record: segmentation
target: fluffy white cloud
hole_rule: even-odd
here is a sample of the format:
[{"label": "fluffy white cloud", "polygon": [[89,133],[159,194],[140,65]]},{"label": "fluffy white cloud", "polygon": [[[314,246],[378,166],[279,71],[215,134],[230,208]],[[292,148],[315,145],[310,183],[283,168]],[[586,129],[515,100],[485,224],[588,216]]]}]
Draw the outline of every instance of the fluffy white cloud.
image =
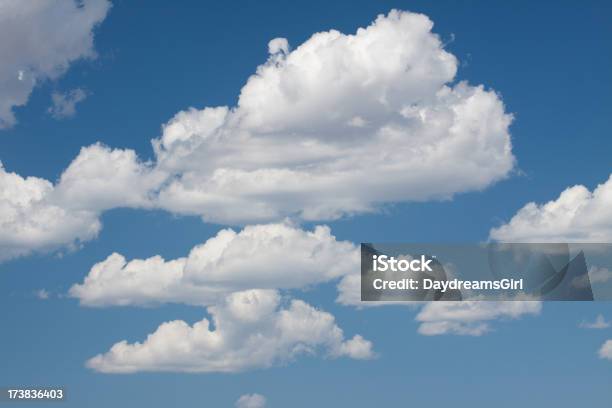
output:
[{"label": "fluffy white cloud", "polygon": [[235,407],[238,408],[265,408],[267,402],[266,398],[262,395],[254,393],[255,394],[246,394],[241,396],[236,402]]},{"label": "fluffy white cloud", "polygon": [[205,305],[211,305],[230,292],[253,288],[264,289],[286,289],[301,288],[336,279],[359,270],[359,251],[352,243],[337,241],[327,226],[318,226],[312,231],[305,231],[287,224],[269,224],[245,227],[240,233],[229,229],[222,230],[203,244],[193,248],[187,257],[166,261],[159,256],[127,262],[124,257],[116,253],[93,266],[83,283],[75,285],[70,289],[70,295],[80,299],[81,304],[92,306],[127,305],[142,305],[171,302]]},{"label": "fluffy white cloud", "polygon": [[269,54],[273,55],[276,54],[280,53],[287,54],[289,51],[289,45],[287,39],[283,38],[276,38],[272,40],[271,40],[268,45]]},{"label": "fluffy white cloud", "polygon": [[41,80],[57,78],[66,71],[70,63],[78,59],[93,57],[95,53],[93,45],[93,28],[104,20],[111,5],[107,0],[57,1],[36,1],[2,0],[0,4],[0,76],[0,128],[10,127],[16,122],[13,108],[25,104],[34,86]]},{"label": "fluffy white cloud", "polygon": [[[82,283],[73,285],[69,293],[85,306],[150,305],[170,302],[197,305],[215,305],[230,293],[252,288],[263,289],[301,289],[324,282],[338,281],[338,302],[345,305],[361,307],[387,305],[421,307],[424,302],[360,302],[360,250],[350,242],[337,241],[326,226],[318,226],[312,231],[306,231],[286,223],[249,226],[238,232],[228,229],[222,230],[204,243],[193,248],[187,257],[167,261],[159,256],[128,261],[121,255],[114,254],[93,266]],[[471,302],[439,302],[425,305],[416,319],[422,322],[419,332],[429,335],[447,333],[481,335],[490,329],[489,322],[496,319],[517,318],[523,314],[540,312],[540,302]],[[368,353],[368,349],[360,350],[364,343],[347,341],[343,346],[351,354]]]},{"label": "fluffy white cloud", "polygon": [[311,220],[333,219],[346,214],[373,211],[385,202],[414,201],[449,198],[455,193],[482,189],[507,175],[514,165],[508,128],[511,120],[498,96],[494,92],[462,83],[451,85],[457,69],[457,58],[444,50],[439,38],[431,32],[433,23],[424,15],[393,11],[349,36],[334,30],[315,34],[291,52],[285,39],[274,39],[269,45],[271,56],[244,85],[236,108],[221,107],[182,111],[166,125],[162,136],[154,142],[159,168],[174,177],[160,189],[158,205],[172,212],[201,215],[205,220],[234,224],[275,220],[290,216]]},{"label": "fluffy white cloud", "polygon": [[130,373],[144,371],[201,372],[238,372],[251,369],[268,367],[289,362],[301,355],[312,355],[321,353],[332,358],[344,356],[357,359],[373,358],[372,344],[358,335],[347,341],[331,314],[318,310],[300,300],[293,300],[287,305],[283,305],[279,294],[273,290],[250,290],[232,294],[217,306],[207,308],[212,320],[204,319],[191,326],[180,320],[164,323],[143,342],[130,344],[126,341],[117,342],[107,353],[95,356],[87,362],[87,366],[97,371],[112,373]]},{"label": "fluffy white cloud", "polygon": [[[354,273],[350,273],[341,279],[337,286],[338,293],[337,302],[344,305],[363,306],[369,305],[369,303],[363,302],[361,300],[361,277],[360,270],[356,270]],[[374,302],[377,304],[381,302]]]},{"label": "fluffy white cloud", "polygon": [[[369,26],[349,36],[334,30],[315,34],[291,52],[285,39],[276,38],[269,43],[270,57],[243,86],[236,108],[212,107],[182,111],[164,126],[162,136],[154,140],[155,162],[142,163],[131,150],[113,150],[97,145],[84,148],[64,173],[54,188],[54,205],[69,212],[77,210],[95,214],[116,207],[161,208],[174,213],[197,215],[208,221],[232,224],[279,221],[288,217],[306,220],[332,219],[347,214],[374,211],[385,203],[449,198],[456,193],[482,189],[508,175],[514,165],[508,128],[511,120],[497,94],[482,87],[455,82],[457,60],[431,31],[433,24],[425,15],[393,11],[386,16],[381,15]],[[22,216],[22,223],[40,215],[33,211]],[[84,232],[74,230],[70,240],[77,240]],[[65,244],[66,238],[54,240],[56,244]],[[53,235],[54,224],[45,227]]]},{"label": "fluffy white cloud", "polygon": [[118,207],[146,208],[151,206],[151,190],[163,182],[165,176],[152,168],[151,163],[141,162],[134,151],[129,149],[111,149],[99,143],[81,149],[78,155],[61,175],[59,182],[56,186],[55,198],[63,207],[85,209],[98,212]]},{"label": "fluffy white cloud", "polygon": [[81,102],[87,97],[87,93],[82,88],[77,88],[64,93],[55,92],[51,94],[52,102],[52,106],[47,110],[54,118],[59,119],[68,118],[74,116],[76,112],[76,105]]},{"label": "fluffy white cloud", "polygon": [[24,178],[14,173],[6,172],[0,162],[0,260],[4,260],[29,253],[35,250],[51,250],[63,245],[73,246],[80,242],[94,238],[99,232],[101,225],[95,212],[84,209],[71,209],[56,202],[52,198],[54,191],[53,185],[46,180],[34,177]]},{"label": "fluffy white cloud", "polygon": [[608,242],[612,241],[612,175],[605,183],[598,185],[592,193],[585,186],[577,185],[564,190],[557,199],[541,205],[531,202],[526,205],[506,224],[491,230],[490,234],[491,238],[499,241],[516,242]]},{"label": "fluffy white cloud", "polygon": [[595,321],[591,322],[583,321],[580,325],[581,328],[592,329],[605,329],[611,327],[611,323],[605,320],[604,315],[600,314],[596,317]]},{"label": "fluffy white cloud", "polygon": [[605,359],[612,360],[612,340],[607,340],[602,346],[599,351],[599,354],[600,358]]},{"label": "fluffy white cloud", "polygon": [[418,330],[420,334],[429,336],[451,334],[460,335],[481,336],[491,330],[490,321],[501,319],[517,319],[524,315],[536,315],[540,313],[542,306],[540,301],[503,301],[499,302],[485,301],[463,301],[461,302],[431,302],[425,305],[416,318],[421,324]]},{"label": "fluffy white cloud", "polygon": [[44,179],[33,177],[24,178],[14,173],[8,173],[0,163],[0,261],[37,251],[53,250],[63,246],[73,247],[78,244],[96,237],[101,228],[99,216],[102,211],[117,207],[150,207],[149,190],[161,182],[162,177],[146,163],[139,162],[133,150],[110,149],[100,144],[96,144],[82,149],[78,155],[64,172],[56,186]]}]

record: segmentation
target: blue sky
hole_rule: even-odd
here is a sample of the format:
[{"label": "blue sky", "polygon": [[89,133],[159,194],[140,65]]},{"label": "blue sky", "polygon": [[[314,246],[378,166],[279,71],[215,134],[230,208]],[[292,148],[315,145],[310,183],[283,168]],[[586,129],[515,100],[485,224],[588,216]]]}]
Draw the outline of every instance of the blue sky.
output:
[{"label": "blue sky", "polygon": [[[591,191],[610,177],[612,90],[610,5],[604,2],[571,3],[567,2],[384,2],[250,2],[226,4],[186,2],[170,7],[167,2],[148,2],[145,8],[117,0],[95,32],[96,59],[75,60],[58,79],[42,79],[33,90],[26,105],[15,109],[17,124],[0,131],[0,159],[6,171],[56,181],[83,147],[99,141],[112,148],[132,149],[144,160],[156,160],[150,141],[162,134],[161,126],[181,110],[211,106],[235,106],[241,89],[250,75],[268,58],[267,44],[272,38],[285,37],[293,49],[315,33],[332,29],[351,34],[393,8],[426,14],[434,23],[433,31],[459,61],[456,79],[495,90],[514,119],[510,128],[512,152],[518,163],[508,176],[478,191],[459,192],[450,200],[418,202],[386,202],[383,210],[326,220],[303,220],[300,227],[307,229],[326,223],[339,242],[474,242],[488,240],[490,229],[508,222],[527,202],[543,203],[556,199],[563,190],[579,183]],[[157,209],[113,208],[101,214],[102,228],[97,237],[76,250],[38,251],[0,263],[0,317],[4,323],[0,353],[0,385],[55,385],[67,387],[67,407],[232,406],[241,394],[262,393],[271,407],[342,406],[363,407],[378,404],[398,406],[454,404],[461,407],[573,406],[606,407],[611,399],[612,362],[596,354],[612,329],[591,330],[578,327],[582,321],[594,321],[599,313],[612,320],[609,303],[546,303],[539,314],[491,320],[491,332],[481,336],[419,335],[418,310],[404,307],[357,308],[336,303],[336,281],[285,293],[332,314],[348,339],[357,333],[370,340],[378,357],[368,360],[305,355],[281,364],[234,373],[141,372],[130,374],[103,374],[87,368],[84,362],[121,340],[142,341],[163,322],[180,319],[192,324],[203,318],[207,310],[195,305],[168,304],[157,307],[85,307],[66,295],[73,284],[82,282],[94,264],[116,251],[131,259],[143,259],[158,254],[167,259],[179,258],[226,226],[223,222],[204,222],[198,217]],[[82,88],[88,96],[76,106],[76,115],[58,120],[47,113],[52,93]],[[49,292],[49,299],[40,299],[35,293],[42,288]]]}]

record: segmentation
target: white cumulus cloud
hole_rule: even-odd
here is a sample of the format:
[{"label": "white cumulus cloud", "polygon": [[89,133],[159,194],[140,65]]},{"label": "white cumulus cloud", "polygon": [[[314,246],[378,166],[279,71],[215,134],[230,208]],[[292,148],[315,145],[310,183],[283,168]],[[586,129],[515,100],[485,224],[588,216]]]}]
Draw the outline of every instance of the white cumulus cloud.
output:
[{"label": "white cumulus cloud", "polygon": [[289,53],[285,39],[274,39],[269,45],[271,56],[243,86],[236,108],[212,107],[183,111],[165,125],[163,135],[154,141],[158,167],[173,175],[172,180],[160,189],[158,205],[172,212],[200,215],[206,220],[234,224],[276,220],[289,216],[309,220],[333,219],[348,214],[373,211],[386,202],[446,199],[456,193],[482,189],[508,175],[514,165],[508,129],[511,119],[497,93],[462,82],[451,86],[457,70],[457,59],[445,50],[437,35],[431,32],[433,24],[425,15],[393,11],[353,34],[344,34],[334,30],[317,33]]},{"label": "white cumulus cloud", "polygon": [[568,188],[561,193],[557,199],[543,204],[529,203],[517,212],[508,223],[491,230],[490,237],[495,240],[510,242],[592,242],[603,243],[612,241],[612,174],[607,181],[597,186],[592,192],[582,185],[578,185]]},{"label": "white cumulus cloud", "polygon": [[326,226],[318,226],[312,231],[306,231],[285,223],[249,226],[238,232],[228,229],[222,230],[204,243],[193,248],[186,257],[168,261],[159,256],[128,261],[121,255],[115,253],[92,267],[82,284],[76,284],[70,290],[70,295],[79,299],[82,304],[90,306],[130,305],[145,305],[171,302],[201,305],[211,305],[230,292],[253,288],[264,289],[298,289],[333,280],[359,270],[359,250],[350,242],[337,241]]},{"label": "white cumulus cloud", "polygon": [[62,174],[56,186],[55,198],[63,207],[85,209],[98,212],[118,207],[151,208],[151,190],[162,182],[164,177],[152,168],[150,163],[140,161],[134,151],[130,149],[112,149],[98,143],[81,149],[77,156]]},{"label": "white cumulus cloud", "polygon": [[93,41],[93,30],[106,16],[111,4],[107,0],[57,1],[42,0],[38,1],[2,0],[0,4],[0,76],[0,129],[14,125],[16,121],[13,108],[26,104],[30,94],[38,82],[47,79],[55,79],[64,73],[72,62],[76,60],[95,56]]},{"label": "white cumulus cloud", "polygon": [[130,343],[122,341],[113,345],[109,351],[89,359],[86,366],[97,371],[109,373],[130,373],[146,371],[193,372],[237,372],[287,363],[302,355],[322,354],[328,358],[346,357],[358,359],[373,358],[372,344],[358,335],[346,341],[342,330],[336,325],[334,317],[330,314],[316,309],[300,300],[293,300],[287,305],[283,305],[279,294],[273,290],[250,290],[231,294],[220,304],[207,308],[212,320],[204,319],[191,326],[183,321],[177,320],[164,323],[142,342]]},{"label": "white cumulus cloud", "polygon": [[[394,10],[353,34],[344,34],[335,30],[317,33],[292,51],[284,38],[270,41],[270,58],[245,82],[236,107],[211,107],[181,111],[163,127],[162,135],[153,141],[155,157],[152,162],[142,162],[131,149],[111,149],[98,145],[83,148],[52,189],[54,205],[65,211],[85,211],[96,216],[102,211],[117,207],[160,208],[175,213],[201,216],[204,220],[235,225],[279,221],[288,217],[300,220],[327,220],[350,214],[375,211],[386,203],[447,199],[457,193],[480,190],[507,176],[515,164],[508,128],[512,119],[496,92],[455,80],[458,60],[444,49],[439,37],[431,31],[434,24],[424,15]],[[54,239],[57,247],[86,235],[76,228],[71,236]],[[30,218],[42,217],[34,209],[11,222],[27,224]],[[50,237],[55,235],[53,223],[45,226]]]},{"label": "white cumulus cloud", "polygon": [[6,171],[0,162],[0,261],[37,251],[47,251],[65,247],[76,247],[80,243],[96,238],[101,228],[99,217],[102,211],[118,207],[151,207],[149,190],[161,180],[159,174],[149,167],[147,163],[140,162],[133,150],[111,149],[100,144],[96,144],[82,149],[79,154],[62,174],[58,183],[54,185],[47,180],[35,177],[25,177]]},{"label": "white cumulus cloud", "polygon": [[0,162],[0,261],[26,254],[36,250],[50,250],[62,246],[73,246],[83,241],[89,240],[97,236],[101,226],[96,213],[86,209],[72,209],[53,200],[54,186],[46,180],[34,177],[24,178],[14,173],[7,172]]},{"label": "white cumulus cloud", "polygon": [[431,302],[426,304],[419,313],[415,319],[421,323],[418,330],[420,334],[429,336],[450,334],[459,335],[480,336],[492,330],[489,322],[501,319],[517,319],[525,315],[536,315],[540,313],[542,306],[541,301],[462,301],[460,302]]}]

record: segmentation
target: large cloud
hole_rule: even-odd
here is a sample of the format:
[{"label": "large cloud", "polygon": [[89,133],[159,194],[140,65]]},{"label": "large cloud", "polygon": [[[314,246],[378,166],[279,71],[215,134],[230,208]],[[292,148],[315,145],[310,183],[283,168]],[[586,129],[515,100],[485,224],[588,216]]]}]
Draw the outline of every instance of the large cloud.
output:
[{"label": "large cloud", "polygon": [[204,305],[211,305],[230,292],[253,288],[264,289],[287,289],[302,288],[331,280],[359,271],[359,251],[352,243],[337,241],[327,226],[318,226],[312,231],[305,231],[287,224],[268,224],[248,227],[237,233],[230,229],[222,230],[203,244],[193,248],[187,257],[166,261],[159,256],[127,262],[124,257],[116,253],[93,266],[82,284],[74,285],[70,290],[70,295],[80,299],[81,304],[92,306],[131,305],[146,305],[170,302]]},{"label": "large cloud", "polygon": [[[482,189],[508,175],[514,164],[508,128],[511,120],[497,94],[482,87],[455,82],[457,59],[445,50],[437,35],[431,32],[433,24],[425,15],[394,11],[380,16],[369,26],[349,36],[334,30],[316,34],[291,52],[285,38],[269,42],[270,57],[244,84],[236,107],[208,107],[180,112],[164,126],[162,135],[154,141],[155,161],[142,163],[132,150],[113,150],[97,145],[84,148],[63,175],[55,189],[55,204],[60,207],[98,213],[116,207],[161,208],[174,213],[197,215],[208,221],[231,224],[278,221],[288,217],[305,220],[333,219],[348,214],[374,211],[386,203],[450,198],[453,194]],[[77,239],[82,231],[75,232],[72,239]]]},{"label": "large cloud", "polygon": [[578,185],[568,188],[561,193],[557,199],[541,205],[531,202],[518,211],[508,223],[496,228],[492,229],[490,235],[492,239],[509,242],[612,242],[612,174],[607,181],[597,186],[592,192],[582,185]]},{"label": "large cloud", "polygon": [[424,15],[393,11],[387,16],[380,16],[369,27],[360,29],[352,36],[334,30],[315,34],[290,53],[285,39],[275,39],[270,44],[271,56],[244,85],[236,108],[220,107],[180,112],[166,125],[162,136],[154,141],[159,168],[174,176],[160,191],[158,205],[173,212],[201,215],[205,220],[234,224],[277,219],[292,216],[310,220],[332,219],[347,214],[372,211],[385,202],[443,199],[460,192],[482,189],[507,175],[514,165],[508,128],[511,120],[498,96],[493,92],[463,83],[452,85],[457,68],[457,58],[444,50],[439,38],[431,32],[433,23]]},{"label": "large cloud", "polygon": [[43,0],[39,1],[4,0],[0,3],[0,77],[0,128],[12,126],[16,121],[13,108],[25,104],[34,86],[41,80],[57,78],[66,71],[70,63],[78,59],[95,56],[93,45],[93,30],[96,25],[103,21],[110,7],[108,0],[56,1]]},{"label": "large cloud", "polygon": [[321,353],[332,358],[344,356],[357,359],[373,358],[372,344],[358,335],[346,341],[342,331],[336,324],[334,317],[299,300],[292,300],[288,305],[284,306],[278,293],[272,290],[250,290],[229,295],[221,304],[207,309],[213,320],[204,319],[191,326],[180,320],[164,323],[143,342],[130,344],[125,341],[118,342],[106,353],[95,356],[87,362],[87,366],[97,371],[109,373],[130,373],[142,371],[203,372],[237,372],[290,362],[300,355]]},{"label": "large cloud", "polygon": [[517,319],[524,315],[536,315],[540,313],[542,306],[541,301],[502,301],[498,302],[482,301],[463,301],[461,302],[431,302],[425,305],[416,318],[421,324],[418,330],[420,334],[429,336],[450,334],[461,335],[480,336],[492,330],[489,322],[500,319]]}]

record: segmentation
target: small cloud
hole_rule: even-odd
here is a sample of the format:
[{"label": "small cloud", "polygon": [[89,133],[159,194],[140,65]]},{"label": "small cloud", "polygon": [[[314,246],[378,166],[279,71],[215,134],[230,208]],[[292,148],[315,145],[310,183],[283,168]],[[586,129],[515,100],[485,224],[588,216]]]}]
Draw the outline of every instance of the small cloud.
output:
[{"label": "small cloud", "polygon": [[579,327],[589,329],[605,329],[610,327],[611,323],[605,320],[604,316],[600,313],[596,318],[594,322],[590,322],[584,321],[579,325]]},{"label": "small cloud", "polygon": [[288,54],[289,50],[289,46],[288,41],[286,38],[282,38],[278,37],[280,38],[275,38],[268,43],[268,50],[270,54],[274,55],[280,53],[284,54]]},{"label": "small cloud", "polygon": [[605,283],[612,279],[612,271],[604,267],[599,267],[594,265],[589,269],[588,274],[582,275],[575,278],[572,282],[572,286],[579,288],[583,288],[590,287],[592,284]]},{"label": "small cloud", "polygon": [[47,290],[43,289],[41,289],[35,292],[36,296],[38,299],[45,300],[49,299],[50,295],[50,294]]},{"label": "small cloud", "polygon": [[446,47],[448,45],[454,43],[456,39],[456,35],[454,33],[450,33],[448,40],[445,42],[444,43],[444,47]]},{"label": "small cloud", "polygon": [[266,398],[262,395],[254,393],[256,394],[247,394],[243,395],[236,401],[235,406],[237,408],[264,408],[266,405]]},{"label": "small cloud", "polygon": [[612,360],[612,340],[607,340],[602,346],[599,351],[599,356],[600,358],[605,359]]},{"label": "small cloud", "polygon": [[418,329],[419,334],[427,336],[448,335],[481,336],[491,331],[490,322],[501,319],[510,320],[520,319],[524,315],[538,315],[542,307],[542,302],[530,301],[509,301],[505,302],[481,301],[464,301],[462,302],[431,302],[426,304],[415,319],[421,323]]},{"label": "small cloud", "polygon": [[612,271],[604,267],[592,266],[589,272],[589,278],[592,283],[604,283],[612,279]]},{"label": "small cloud", "polygon": [[48,108],[48,112],[56,119],[62,119],[74,116],[76,112],[76,105],[81,102],[87,97],[87,93],[82,88],[77,88],[64,93],[55,92],[51,94],[52,102],[52,106]]}]

